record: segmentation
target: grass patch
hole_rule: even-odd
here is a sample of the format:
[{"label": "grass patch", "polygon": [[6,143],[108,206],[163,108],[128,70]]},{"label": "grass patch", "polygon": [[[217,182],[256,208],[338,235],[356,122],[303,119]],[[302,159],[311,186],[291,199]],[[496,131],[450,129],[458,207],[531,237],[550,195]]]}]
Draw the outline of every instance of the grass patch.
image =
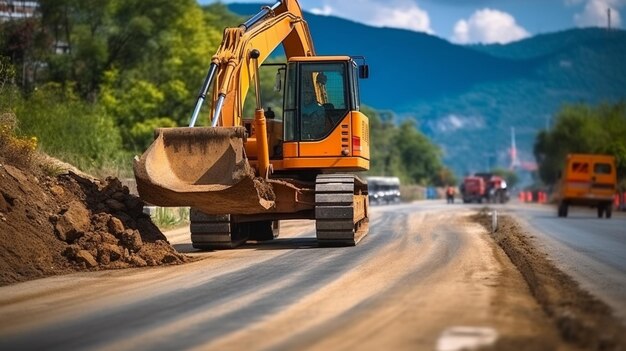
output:
[{"label": "grass patch", "polygon": [[185,207],[170,208],[164,207],[156,207],[155,212],[151,216],[152,221],[162,230],[174,228],[189,224],[189,208]]}]

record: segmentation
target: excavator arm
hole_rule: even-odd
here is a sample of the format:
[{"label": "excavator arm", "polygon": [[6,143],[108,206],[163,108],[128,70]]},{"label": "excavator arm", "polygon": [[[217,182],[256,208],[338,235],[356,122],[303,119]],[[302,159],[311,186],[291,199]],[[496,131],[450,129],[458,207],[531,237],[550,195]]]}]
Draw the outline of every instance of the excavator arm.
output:
[{"label": "excavator arm", "polygon": [[[313,56],[315,52],[307,24],[303,19],[299,4],[294,0],[284,0],[267,7],[238,27],[225,29],[222,43],[212,59],[210,68],[199,95],[191,120],[190,127],[164,128],[155,130],[155,141],[141,157],[134,160],[134,171],[139,194],[145,201],[162,206],[189,206],[201,209],[207,213],[258,213],[275,207],[275,194],[271,185],[257,178],[247,159],[244,144],[248,135],[242,124],[243,104],[251,83],[256,79],[258,84],[258,66],[282,43],[287,57],[300,56]],[[214,84],[211,113],[212,117],[212,127],[194,127],[195,123],[213,80]],[[261,142],[257,142],[259,164],[257,174],[267,177],[269,166],[266,138],[260,137]],[[258,100],[255,116],[256,136],[266,136],[264,115]]]},{"label": "excavator arm", "polygon": [[[223,40],[217,52],[212,59],[211,67],[205,81],[210,84],[214,73],[216,82],[213,95],[212,118],[212,125],[229,127],[242,125],[243,104],[251,83],[254,79],[255,65],[260,65],[282,42],[287,59],[296,56],[315,56],[313,44],[307,24],[303,19],[299,4],[293,0],[279,1],[271,7],[264,7],[261,12],[237,28],[225,28]],[[255,61],[250,55],[255,50],[260,54]],[[202,96],[205,92],[205,86],[197,103],[202,103]]]}]

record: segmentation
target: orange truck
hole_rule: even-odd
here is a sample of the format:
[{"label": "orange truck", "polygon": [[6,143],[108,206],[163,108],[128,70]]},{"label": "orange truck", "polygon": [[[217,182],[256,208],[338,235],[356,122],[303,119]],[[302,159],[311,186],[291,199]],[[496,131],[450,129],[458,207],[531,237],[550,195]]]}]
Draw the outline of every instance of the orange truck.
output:
[{"label": "orange truck", "polygon": [[574,205],[596,207],[598,218],[606,217],[610,218],[612,214],[612,203],[614,195],[616,191],[617,177],[614,157],[607,155],[585,154],[567,154],[565,165],[561,173],[556,195],[558,202],[558,217],[567,217],[569,206]]}]

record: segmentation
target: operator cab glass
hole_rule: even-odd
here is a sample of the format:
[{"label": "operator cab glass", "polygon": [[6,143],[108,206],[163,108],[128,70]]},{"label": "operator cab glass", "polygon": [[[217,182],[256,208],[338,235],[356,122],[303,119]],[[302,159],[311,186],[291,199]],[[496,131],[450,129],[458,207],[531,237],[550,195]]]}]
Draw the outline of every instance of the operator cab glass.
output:
[{"label": "operator cab glass", "polygon": [[285,141],[312,141],[321,140],[328,136],[331,132],[347,114],[351,110],[358,110],[358,91],[355,85],[358,78],[354,77],[356,70],[348,61],[336,62],[292,62],[288,64],[285,92],[284,120],[285,124]]}]

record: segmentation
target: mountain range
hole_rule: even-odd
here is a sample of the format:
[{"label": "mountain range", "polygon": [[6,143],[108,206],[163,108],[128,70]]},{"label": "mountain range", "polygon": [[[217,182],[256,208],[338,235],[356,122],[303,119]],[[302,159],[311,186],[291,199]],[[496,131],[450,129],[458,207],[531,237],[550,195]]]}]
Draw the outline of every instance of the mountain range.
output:
[{"label": "mountain range", "polygon": [[[345,54],[365,56],[370,68],[370,78],[361,82],[361,102],[376,109],[394,112],[396,123],[409,118],[444,151],[444,162],[455,171],[458,176],[495,167],[508,167],[510,161],[509,150],[514,129],[518,157],[527,164],[533,163],[532,148],[536,134],[553,123],[555,115],[563,104],[613,102],[626,99],[626,31],[595,28],[577,29],[537,35],[524,40],[507,44],[479,45],[458,45],[428,34],[398,29],[372,27],[341,18],[304,13],[304,17],[309,24],[317,55]],[[229,9],[237,14],[250,15],[258,12],[260,6],[247,4],[230,4]]]}]

